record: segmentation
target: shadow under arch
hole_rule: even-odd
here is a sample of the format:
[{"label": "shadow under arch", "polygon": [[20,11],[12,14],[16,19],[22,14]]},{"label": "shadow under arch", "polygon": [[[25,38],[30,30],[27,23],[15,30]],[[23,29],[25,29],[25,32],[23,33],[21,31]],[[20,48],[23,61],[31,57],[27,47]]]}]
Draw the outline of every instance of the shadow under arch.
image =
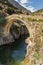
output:
[{"label": "shadow under arch", "polygon": [[[25,58],[26,53],[27,43],[26,44],[25,39],[29,37],[30,36],[29,32],[28,34],[25,34],[19,37],[19,39],[16,39],[16,41],[12,43],[6,45],[0,46],[0,63],[4,65],[19,65],[19,63],[23,61]],[[28,30],[27,27],[26,29]]]},{"label": "shadow under arch", "polygon": [[10,31],[9,29],[11,35],[15,38],[13,39],[16,39],[25,34],[29,34],[27,35],[30,36],[29,32],[26,26],[23,22],[24,21],[22,21],[18,19],[12,19],[11,21],[13,22],[10,27]]}]

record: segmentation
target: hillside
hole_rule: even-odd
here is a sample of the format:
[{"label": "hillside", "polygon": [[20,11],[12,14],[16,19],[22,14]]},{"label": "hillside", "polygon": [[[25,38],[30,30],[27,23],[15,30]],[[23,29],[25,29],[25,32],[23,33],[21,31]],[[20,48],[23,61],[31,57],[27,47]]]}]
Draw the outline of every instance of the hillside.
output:
[{"label": "hillside", "polygon": [[28,14],[32,13],[31,12],[22,6],[17,2],[14,0],[8,0],[10,4],[11,4],[15,7],[22,11],[23,13],[28,15]]},{"label": "hillside", "polygon": [[43,9],[41,9],[37,11],[32,13],[34,15],[36,15],[43,16]]},{"label": "hillside", "polygon": [[[19,2],[18,4],[16,1],[14,1],[15,5],[14,6],[9,2],[13,2],[11,0],[7,1],[9,0],[0,0],[0,13],[1,13],[5,16],[13,14],[28,14],[32,13],[20,5],[19,6]],[[17,3],[17,7],[16,5]]]}]

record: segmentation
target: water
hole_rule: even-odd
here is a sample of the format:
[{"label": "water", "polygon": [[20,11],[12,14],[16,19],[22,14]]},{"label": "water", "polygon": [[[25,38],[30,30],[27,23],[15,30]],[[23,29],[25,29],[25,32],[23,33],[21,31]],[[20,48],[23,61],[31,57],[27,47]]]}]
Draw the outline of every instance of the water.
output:
[{"label": "water", "polygon": [[24,35],[26,36],[23,36],[16,41],[17,42],[12,43],[9,45],[0,46],[0,65],[25,65],[23,64],[26,54],[26,49],[27,45],[25,41],[25,40],[28,36],[29,35]]}]

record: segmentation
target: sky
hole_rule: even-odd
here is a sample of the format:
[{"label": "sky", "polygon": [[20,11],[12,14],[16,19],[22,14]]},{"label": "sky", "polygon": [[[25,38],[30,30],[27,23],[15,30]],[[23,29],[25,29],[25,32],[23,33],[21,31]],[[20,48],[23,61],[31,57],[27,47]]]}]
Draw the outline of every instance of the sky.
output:
[{"label": "sky", "polygon": [[43,8],[43,0],[14,0],[16,1],[21,5],[23,6],[32,12],[34,12],[38,10]]}]

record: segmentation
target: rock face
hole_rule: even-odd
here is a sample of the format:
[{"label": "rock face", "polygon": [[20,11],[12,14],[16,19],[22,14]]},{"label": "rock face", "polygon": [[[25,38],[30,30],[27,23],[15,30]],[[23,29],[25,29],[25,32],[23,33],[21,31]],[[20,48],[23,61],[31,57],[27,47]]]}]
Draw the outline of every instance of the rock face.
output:
[{"label": "rock face", "polygon": [[0,37],[0,45],[8,44],[15,41],[12,35],[9,34],[8,36],[4,37]]},{"label": "rock face", "polygon": [[[28,34],[28,31],[25,25],[24,25],[25,24],[20,21],[20,20],[15,20],[14,18],[12,21],[10,22],[10,21],[6,25],[4,29],[4,31],[6,30],[6,33],[3,32],[3,35],[0,37],[0,45],[3,45],[3,44],[8,44],[12,42],[15,42],[15,40],[16,40],[21,37],[20,36],[24,35],[24,34]],[[13,22],[11,23],[11,22]],[[9,24],[10,23],[10,24]],[[9,31],[9,32],[8,32]]]}]

